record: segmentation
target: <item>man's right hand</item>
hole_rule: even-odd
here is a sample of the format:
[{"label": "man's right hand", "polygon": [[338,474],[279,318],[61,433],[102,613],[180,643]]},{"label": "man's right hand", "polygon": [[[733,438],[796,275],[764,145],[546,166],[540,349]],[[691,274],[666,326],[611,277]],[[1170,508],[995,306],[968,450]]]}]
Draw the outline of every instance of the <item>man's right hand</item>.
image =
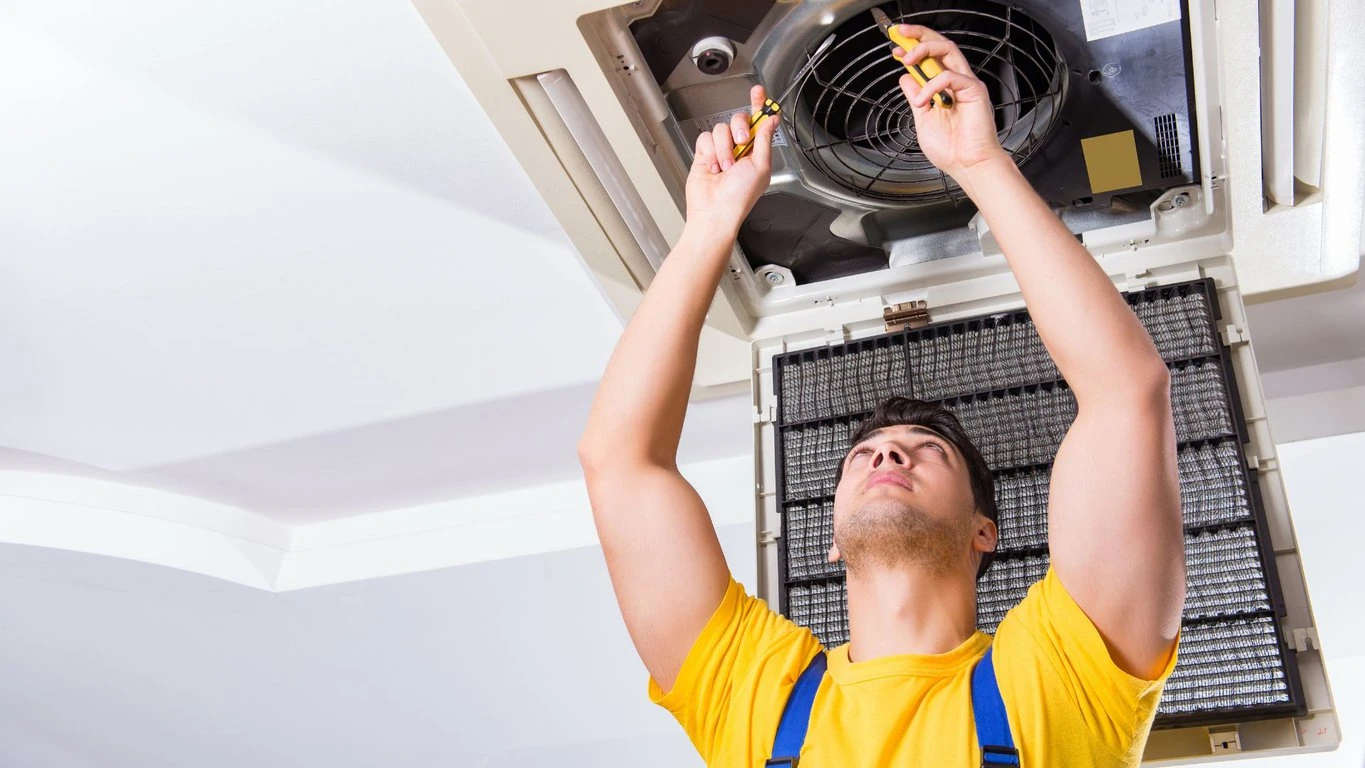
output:
[{"label": "man's right hand", "polygon": [[[686,220],[691,227],[701,227],[732,239],[744,218],[768,186],[771,172],[771,146],[779,118],[770,118],[759,125],[751,154],[737,161],[733,159],[733,148],[749,140],[749,119],[741,113],[735,115],[728,125],[723,123],[699,136],[696,143],[694,160],[686,183]],[[751,109],[754,114],[763,106],[766,96],[762,85],[751,88]]]}]

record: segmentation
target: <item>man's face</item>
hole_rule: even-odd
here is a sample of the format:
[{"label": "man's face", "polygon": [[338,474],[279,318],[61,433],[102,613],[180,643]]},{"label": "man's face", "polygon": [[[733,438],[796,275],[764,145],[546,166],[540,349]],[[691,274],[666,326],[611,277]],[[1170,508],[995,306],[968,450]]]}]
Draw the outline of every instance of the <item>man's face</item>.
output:
[{"label": "man's face", "polygon": [[974,569],[975,552],[994,548],[995,525],[976,511],[966,460],[946,438],[923,426],[895,426],[878,430],[852,448],[844,459],[843,474],[836,491],[834,509],[834,546],[830,553],[830,560],[844,559],[850,569],[895,565],[914,560],[936,569]]}]

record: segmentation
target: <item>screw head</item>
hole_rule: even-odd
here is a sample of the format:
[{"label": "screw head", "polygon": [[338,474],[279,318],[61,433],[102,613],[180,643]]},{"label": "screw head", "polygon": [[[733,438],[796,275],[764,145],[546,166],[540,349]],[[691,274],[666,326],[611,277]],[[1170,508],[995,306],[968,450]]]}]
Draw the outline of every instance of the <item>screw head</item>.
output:
[{"label": "screw head", "polygon": [[765,274],[765,278],[770,285],[779,285],[785,281],[785,277],[781,273],[775,272],[769,272]]},{"label": "screw head", "polygon": [[1176,195],[1172,200],[1172,204],[1176,207],[1184,207],[1188,205],[1190,201],[1190,197],[1187,192]]}]

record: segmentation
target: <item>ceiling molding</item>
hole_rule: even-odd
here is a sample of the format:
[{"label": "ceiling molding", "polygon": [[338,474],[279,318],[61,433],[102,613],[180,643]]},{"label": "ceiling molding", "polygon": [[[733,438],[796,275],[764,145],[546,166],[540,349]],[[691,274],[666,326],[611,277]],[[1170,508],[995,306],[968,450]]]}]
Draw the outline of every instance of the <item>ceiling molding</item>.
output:
[{"label": "ceiling molding", "polygon": [[[61,549],[133,560],[205,575],[275,593],[595,545],[597,540],[586,492],[581,480],[554,483],[518,490],[409,507],[290,527],[255,512],[181,495],[98,480],[34,472],[0,471],[0,542]],[[705,501],[717,526],[751,522],[754,509],[751,456],[735,456],[685,465],[680,468]]]}]

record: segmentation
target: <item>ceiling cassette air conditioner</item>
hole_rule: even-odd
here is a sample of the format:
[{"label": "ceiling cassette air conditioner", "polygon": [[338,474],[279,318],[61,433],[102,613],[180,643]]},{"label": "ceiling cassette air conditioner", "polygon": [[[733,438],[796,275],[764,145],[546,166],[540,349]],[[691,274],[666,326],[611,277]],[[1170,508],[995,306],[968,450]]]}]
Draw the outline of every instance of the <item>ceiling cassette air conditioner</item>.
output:
[{"label": "ceiling cassette air conditioner", "polygon": [[[511,23],[507,6],[494,0],[413,0],[429,26],[558,217],[609,303],[624,317],[633,311],[682,226],[683,189],[695,134],[745,107],[751,85],[796,89],[786,100],[771,188],[745,222],[703,333],[694,391],[701,396],[751,384],[755,410],[760,593],[833,643],[844,631],[839,574],[814,555],[828,542],[829,473],[851,427],[885,394],[911,394],[953,407],[984,446],[998,481],[1005,553],[982,585],[980,624],[990,628],[1048,562],[1042,532],[1048,464],[1075,405],[1033,333],[1018,288],[988,227],[956,186],[924,161],[895,82],[900,73],[868,11],[933,27],[957,42],[991,92],[999,136],[1026,176],[1126,296],[1166,356],[1175,384],[1190,584],[1179,670],[1171,682],[1145,757],[1154,763],[1331,749],[1340,739],[1248,333],[1243,302],[1327,289],[1359,270],[1362,215],[1362,100],[1350,98],[1351,81],[1328,62],[1361,55],[1348,31],[1365,26],[1358,4],[1337,0],[1268,13],[1201,0],[1130,3],[1071,0],[978,0],[894,2],[738,0],[528,0]],[[1289,17],[1297,34],[1275,28]],[[815,56],[808,75],[791,80]]]}]

